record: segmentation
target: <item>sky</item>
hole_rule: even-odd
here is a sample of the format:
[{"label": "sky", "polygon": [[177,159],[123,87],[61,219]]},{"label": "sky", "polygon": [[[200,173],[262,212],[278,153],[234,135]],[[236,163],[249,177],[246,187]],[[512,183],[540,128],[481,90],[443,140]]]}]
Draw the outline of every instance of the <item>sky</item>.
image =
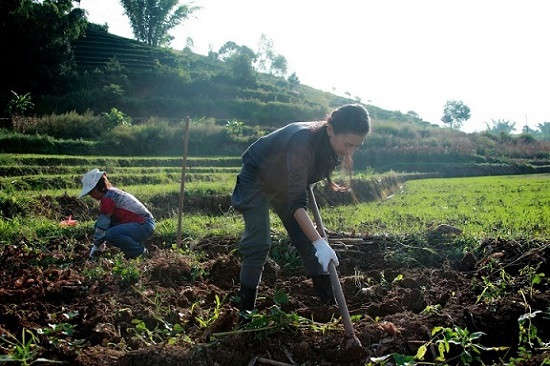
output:
[{"label": "sky", "polygon": [[[500,119],[516,122],[518,131],[526,124],[535,129],[537,123],[550,121],[550,21],[550,0],[341,0],[337,1],[315,0],[197,0],[192,3],[201,8],[169,34],[175,37],[170,46],[182,50],[189,36],[194,40],[193,52],[207,55],[209,48],[216,51],[229,40],[256,50],[262,33],[272,39],[275,52],[286,56],[289,73],[296,72],[301,83],[344,96],[348,93],[366,103],[390,110],[414,111],[427,121],[439,124],[446,100],[462,100],[471,110],[471,117],[461,129],[468,132],[485,130],[487,122]],[[87,11],[89,21],[109,25],[109,32],[133,39],[130,25],[119,0],[80,0],[80,6]]]}]

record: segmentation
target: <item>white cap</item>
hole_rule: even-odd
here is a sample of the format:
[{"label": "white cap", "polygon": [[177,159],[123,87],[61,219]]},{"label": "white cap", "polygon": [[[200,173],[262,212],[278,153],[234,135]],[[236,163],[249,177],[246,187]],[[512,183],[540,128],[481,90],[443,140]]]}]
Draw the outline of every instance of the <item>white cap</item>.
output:
[{"label": "white cap", "polygon": [[80,198],[88,194],[97,184],[101,178],[105,173],[104,171],[100,171],[99,169],[95,168],[85,173],[82,179],[82,190],[78,198]]}]

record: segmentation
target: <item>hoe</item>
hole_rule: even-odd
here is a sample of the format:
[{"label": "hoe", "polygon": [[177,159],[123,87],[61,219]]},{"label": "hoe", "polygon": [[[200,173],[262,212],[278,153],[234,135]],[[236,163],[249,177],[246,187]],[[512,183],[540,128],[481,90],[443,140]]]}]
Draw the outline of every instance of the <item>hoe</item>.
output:
[{"label": "hoe", "polygon": [[[342,318],[345,330],[344,341],[345,349],[356,348],[362,349],[362,346],[359,340],[355,335],[353,327],[347,305],[337,272],[336,267],[332,261],[329,264],[329,269],[331,284]],[[309,193],[313,212],[317,228],[317,230],[322,237],[326,237],[326,235],[322,220],[313,191],[313,185],[309,185]]]}]

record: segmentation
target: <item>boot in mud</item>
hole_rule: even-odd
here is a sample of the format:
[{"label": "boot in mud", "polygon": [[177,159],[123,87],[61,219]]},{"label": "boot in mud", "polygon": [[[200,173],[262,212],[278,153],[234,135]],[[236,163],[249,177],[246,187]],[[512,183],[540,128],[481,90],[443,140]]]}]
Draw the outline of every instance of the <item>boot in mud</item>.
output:
[{"label": "boot in mud", "polygon": [[253,311],[255,307],[256,298],[257,294],[257,288],[250,288],[241,285],[240,293],[239,295],[240,299],[239,310],[240,310],[239,315],[239,322],[242,324],[248,323],[251,320],[246,315]]},{"label": "boot in mud", "polygon": [[335,305],[336,303],[333,293],[330,279],[330,275],[320,275],[316,276],[312,276],[312,280],[315,291],[320,300],[322,304],[327,305]]}]

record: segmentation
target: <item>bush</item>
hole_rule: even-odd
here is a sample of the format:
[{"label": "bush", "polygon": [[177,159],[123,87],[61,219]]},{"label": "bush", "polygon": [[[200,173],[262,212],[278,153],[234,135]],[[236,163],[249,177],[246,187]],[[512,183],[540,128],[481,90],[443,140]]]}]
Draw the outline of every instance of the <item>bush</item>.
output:
[{"label": "bush", "polygon": [[40,134],[63,139],[77,139],[81,138],[90,139],[94,139],[98,138],[103,134],[106,125],[104,120],[90,111],[80,114],[73,111],[61,114],[53,114],[45,115],[39,118],[27,119],[27,123],[15,127],[17,131],[29,134]]}]

